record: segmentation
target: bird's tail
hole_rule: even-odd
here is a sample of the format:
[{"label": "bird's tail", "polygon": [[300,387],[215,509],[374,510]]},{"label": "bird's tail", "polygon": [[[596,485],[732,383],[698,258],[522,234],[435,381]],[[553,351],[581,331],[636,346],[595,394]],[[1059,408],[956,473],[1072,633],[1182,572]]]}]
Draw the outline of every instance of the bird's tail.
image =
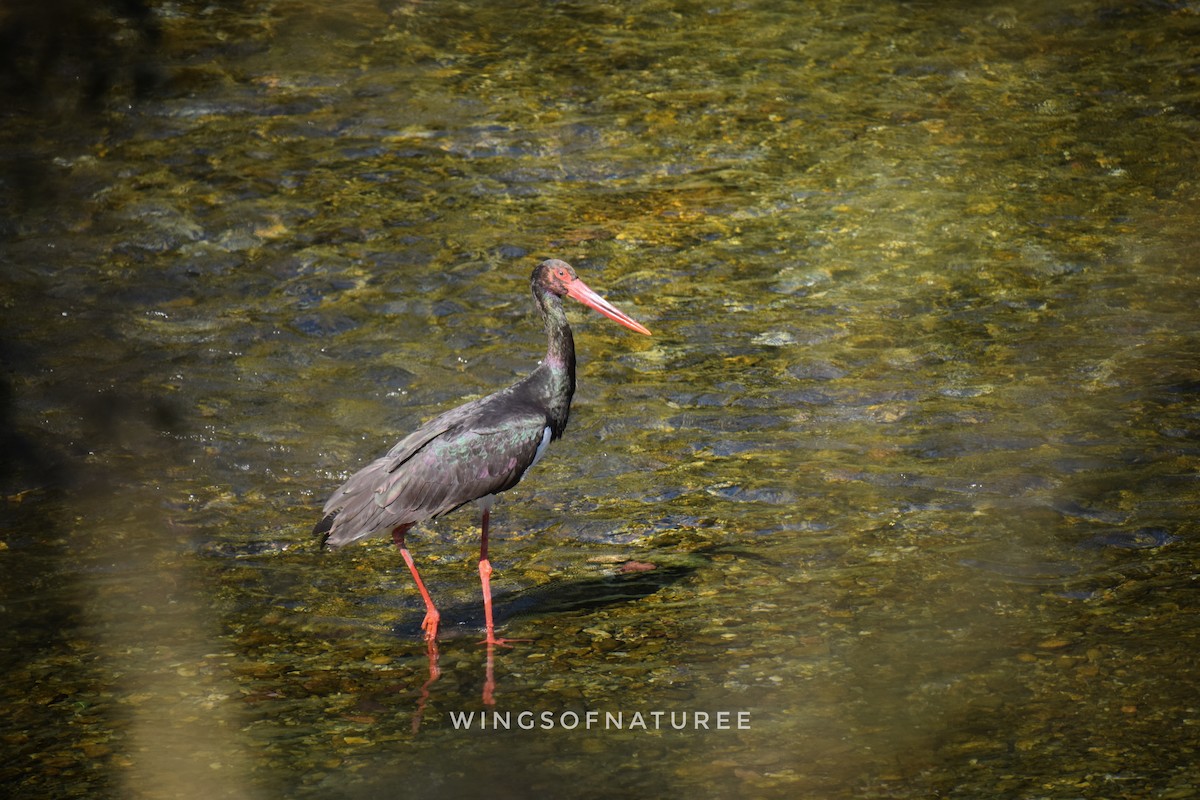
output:
[{"label": "bird's tail", "polygon": [[313,529],[313,535],[320,537],[320,546],[325,549],[333,524],[339,511],[335,510],[324,517]]}]

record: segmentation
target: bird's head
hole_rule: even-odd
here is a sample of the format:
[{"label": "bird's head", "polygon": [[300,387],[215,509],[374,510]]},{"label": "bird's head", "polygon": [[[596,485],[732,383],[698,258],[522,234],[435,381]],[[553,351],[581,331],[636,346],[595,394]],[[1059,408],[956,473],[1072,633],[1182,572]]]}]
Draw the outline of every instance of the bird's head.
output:
[{"label": "bird's head", "polygon": [[558,259],[545,260],[535,268],[531,280],[535,292],[548,291],[560,297],[569,297],[593,309],[632,330],[645,335],[650,335],[650,331],[614,306],[585,284],[570,264]]}]

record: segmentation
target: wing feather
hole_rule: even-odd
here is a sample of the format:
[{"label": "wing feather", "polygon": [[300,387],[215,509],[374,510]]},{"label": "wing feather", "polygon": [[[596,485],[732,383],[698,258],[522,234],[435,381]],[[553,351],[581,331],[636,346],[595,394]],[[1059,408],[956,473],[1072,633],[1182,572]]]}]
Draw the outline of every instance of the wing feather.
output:
[{"label": "wing feather", "polygon": [[430,421],[351,477],[328,501],[323,511],[327,520],[333,514],[326,543],[334,548],[374,534],[386,533],[400,525],[415,523],[447,513],[472,500],[509,489],[516,484],[536,458],[548,425],[545,414],[534,407],[499,406],[495,396],[456,408]]}]

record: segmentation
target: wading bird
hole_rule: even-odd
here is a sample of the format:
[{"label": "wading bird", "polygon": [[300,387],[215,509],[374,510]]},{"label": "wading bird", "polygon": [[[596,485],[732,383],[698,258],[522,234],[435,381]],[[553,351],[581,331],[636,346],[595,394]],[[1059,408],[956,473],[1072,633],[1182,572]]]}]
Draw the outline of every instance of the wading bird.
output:
[{"label": "wading bird", "polygon": [[484,604],[487,645],[506,645],[506,640],[495,638],[490,585],[492,570],[488,557],[489,508],[495,495],[513,487],[543,454],[549,443],[563,435],[576,382],[574,342],[561,299],[568,296],[640,334],[651,332],[589,288],[566,262],[552,258],[539,264],[532,273],[531,288],[548,337],[547,354],[539,366],[523,380],[489,396],[465,403],[432,419],[347,480],[328,500],[313,533],[321,535],[323,545],[336,548],[370,536],[391,534],[412,575],[427,610],[422,625],[426,640],[432,643],[437,637],[439,614],[405,544],[405,534],[414,525],[449,512],[477,499],[482,501],[481,538],[479,572]]}]

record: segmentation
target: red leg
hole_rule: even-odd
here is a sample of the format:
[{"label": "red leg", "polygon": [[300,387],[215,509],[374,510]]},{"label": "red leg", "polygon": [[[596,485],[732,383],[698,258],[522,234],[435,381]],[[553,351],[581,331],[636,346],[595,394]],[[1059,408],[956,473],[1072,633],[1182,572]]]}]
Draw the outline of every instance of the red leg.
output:
[{"label": "red leg", "polygon": [[411,525],[401,525],[394,529],[392,533],[394,542],[399,549],[412,575],[426,607],[426,615],[421,626],[425,633],[425,639],[430,642],[436,639],[440,616],[420,576],[413,559],[405,545],[404,537]]},{"label": "red leg", "polygon": [[479,572],[483,597],[485,616],[486,637],[484,643],[491,645],[499,644],[503,646],[509,646],[505,640],[496,639],[494,632],[493,614],[491,597],[490,580],[492,569],[489,561],[485,558],[481,558],[479,564]]},{"label": "red leg", "polygon": [[485,642],[490,645],[497,644],[494,634],[493,614],[490,584],[490,577],[492,573],[492,568],[488,559],[488,535],[490,516],[490,510],[485,506],[482,512],[480,558],[478,567],[481,583],[485,614],[486,637]]},{"label": "red leg", "polygon": [[488,546],[488,534],[490,510],[485,507],[482,515],[480,560],[478,566],[482,590],[485,615],[486,638],[480,643],[485,643],[490,646],[495,645],[511,647],[510,641],[530,641],[517,639],[509,640],[495,637],[494,629],[490,577],[493,571],[487,556]]}]

